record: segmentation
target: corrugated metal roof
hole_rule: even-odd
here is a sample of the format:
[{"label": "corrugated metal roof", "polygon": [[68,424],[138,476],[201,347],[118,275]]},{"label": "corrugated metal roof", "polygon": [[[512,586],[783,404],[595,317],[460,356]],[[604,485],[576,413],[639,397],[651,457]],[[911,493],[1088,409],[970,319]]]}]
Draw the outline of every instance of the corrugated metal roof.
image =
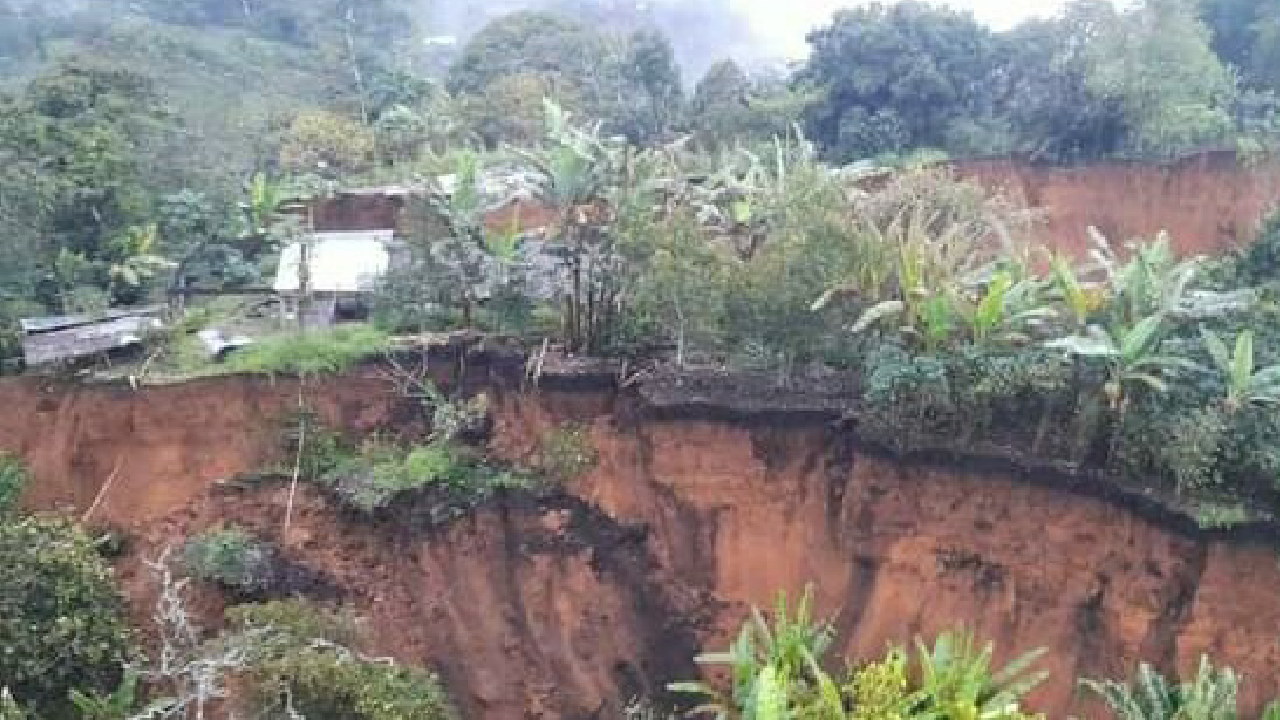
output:
[{"label": "corrugated metal roof", "polygon": [[[377,279],[387,271],[390,259],[389,247],[395,237],[392,229],[352,232],[316,233],[310,238],[310,289],[314,292],[356,292],[369,290]],[[297,292],[300,288],[299,273],[302,255],[302,242],[296,242],[286,246],[282,252],[274,287],[277,292]]]},{"label": "corrugated metal roof", "polygon": [[157,316],[165,309],[163,305],[146,306],[127,308],[120,308],[97,314],[79,314],[41,317],[35,318],[23,318],[19,320],[20,327],[24,333],[31,334],[48,332],[92,324],[132,316]]},{"label": "corrugated metal roof", "polygon": [[154,317],[132,315],[125,317],[94,322],[70,328],[30,334],[23,338],[24,359],[28,365],[33,366],[99,354],[107,351],[140,343],[147,334],[163,329],[162,321]]}]

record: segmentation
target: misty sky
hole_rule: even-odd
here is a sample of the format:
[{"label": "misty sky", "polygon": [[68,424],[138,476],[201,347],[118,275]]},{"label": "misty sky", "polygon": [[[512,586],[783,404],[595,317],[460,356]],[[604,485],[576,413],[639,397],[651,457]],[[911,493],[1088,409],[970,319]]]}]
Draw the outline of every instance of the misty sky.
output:
[{"label": "misty sky", "polygon": [[[828,22],[833,12],[840,7],[858,4],[857,0],[733,0],[749,16],[757,35],[771,45],[769,52],[795,57],[804,55],[807,51],[804,36],[810,29]],[[1028,17],[1057,14],[1064,4],[1064,0],[950,0],[947,5],[972,10],[979,20],[999,29],[1007,28]]]}]

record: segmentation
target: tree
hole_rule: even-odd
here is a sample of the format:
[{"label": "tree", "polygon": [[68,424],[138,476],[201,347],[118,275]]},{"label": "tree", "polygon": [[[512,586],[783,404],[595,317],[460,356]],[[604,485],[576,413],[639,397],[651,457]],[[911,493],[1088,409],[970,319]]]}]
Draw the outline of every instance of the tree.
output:
[{"label": "tree", "polygon": [[1232,73],[1211,50],[1209,29],[1198,19],[1189,0],[1147,0],[1143,4],[1120,15],[1118,21],[1102,28],[1087,50],[1088,73],[1087,87],[1094,96],[1115,102],[1125,117],[1125,150],[1141,155],[1171,156],[1226,138],[1232,129],[1230,110],[1236,96],[1236,80]]},{"label": "tree", "polygon": [[1062,18],[1028,21],[1008,32],[1002,39],[1006,54],[999,89],[1002,112],[1007,113],[1016,136],[1017,147],[1035,160],[1066,162],[1105,157],[1118,151],[1125,140],[1125,115],[1117,98],[1098,96],[1089,85],[1091,55],[1089,49],[1101,33],[1118,22],[1115,6],[1104,0],[1076,0],[1066,6]]},{"label": "tree", "polygon": [[110,568],[96,552],[90,538],[67,521],[34,517],[0,522],[0,675],[17,700],[47,717],[67,717],[69,689],[105,692],[116,687],[123,663],[128,657],[130,639],[124,617],[124,604],[114,586]]},{"label": "tree", "polygon": [[1269,91],[1280,91],[1280,72],[1276,64],[1276,42],[1280,34],[1280,4],[1273,0],[1204,0],[1200,4],[1201,17],[1212,32],[1212,48],[1220,59],[1240,71],[1242,83],[1251,88]]},{"label": "tree", "polygon": [[820,89],[822,96],[808,113],[808,132],[831,158],[843,161],[916,147],[950,148],[963,125],[976,126],[985,123],[988,101],[984,94],[993,83],[999,49],[994,34],[967,14],[911,0],[891,5],[877,3],[837,12],[832,25],[810,34],[811,54],[797,79]]},{"label": "tree", "polygon": [[571,87],[585,87],[589,77],[603,66],[604,51],[602,37],[585,25],[564,16],[537,12],[518,12],[493,21],[469,40],[458,59],[449,70],[448,89],[455,94],[479,94],[500,78],[521,73],[537,73],[555,77]]},{"label": "tree", "polygon": [[[66,283],[44,282],[31,287],[41,268],[47,280],[58,280],[56,258],[74,258],[78,268],[74,283],[105,293],[112,290],[112,281],[139,251],[139,240],[149,224],[151,207],[156,190],[143,160],[174,128],[167,106],[147,77],[125,68],[73,56],[48,72],[33,79],[19,96],[0,100],[0,133],[4,168],[0,174],[0,204],[17,213],[0,220],[0,224],[30,243],[14,254],[13,266],[22,270],[8,280],[29,293],[23,297],[51,305],[64,304]],[[128,301],[128,292],[115,300]]]},{"label": "tree", "polygon": [[683,94],[680,70],[669,38],[659,30],[642,29],[634,32],[626,39],[622,79],[628,87],[624,88],[628,98],[626,102],[635,119],[620,128],[634,142],[642,144],[661,139],[668,134],[678,120],[682,110]]},{"label": "tree", "polygon": [[689,123],[702,147],[713,149],[728,147],[736,144],[755,145],[791,135],[810,104],[814,102],[815,94],[804,87],[793,87],[786,72],[778,69],[759,68],[749,75],[736,62],[725,60],[712,65],[696,85],[688,114]]},{"label": "tree", "polygon": [[552,101],[545,104],[547,124],[547,143],[543,148],[523,155],[539,173],[536,191],[544,203],[556,213],[557,219],[550,237],[563,264],[566,280],[562,320],[564,340],[574,352],[598,352],[603,348],[616,317],[621,259],[611,227],[613,216],[609,195],[612,190],[625,191],[631,184],[623,181],[616,187],[612,184],[622,178],[629,150],[606,142],[599,137],[598,128],[582,128],[573,124],[570,115]]},{"label": "tree", "polygon": [[553,98],[562,108],[573,109],[582,106],[580,90],[556,73],[530,70],[516,73],[495,79],[484,87],[482,92],[464,96],[461,101],[463,114],[472,130],[490,146],[496,146],[504,142],[527,147],[533,145],[544,136],[545,128],[544,100]]},{"label": "tree", "polygon": [[286,133],[280,149],[280,165],[295,172],[309,172],[329,175],[351,173],[366,169],[372,164],[375,141],[372,132],[357,119],[329,110],[316,109],[301,111],[294,117]]}]

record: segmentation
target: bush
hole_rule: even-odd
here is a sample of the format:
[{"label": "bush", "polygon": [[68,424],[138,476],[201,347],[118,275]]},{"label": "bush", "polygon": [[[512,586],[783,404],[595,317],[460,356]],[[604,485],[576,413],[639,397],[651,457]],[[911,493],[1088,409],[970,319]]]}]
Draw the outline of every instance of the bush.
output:
[{"label": "bush", "polygon": [[416,491],[430,492],[432,520],[446,520],[481,504],[501,488],[530,487],[533,479],[487,465],[474,453],[463,446],[443,440],[437,440],[407,450],[393,445],[376,442],[369,443],[357,454],[350,455],[318,479],[332,488],[343,502],[364,513],[371,513],[387,508],[399,498]]},{"label": "bush", "polygon": [[577,478],[589,471],[596,463],[598,458],[585,429],[571,425],[566,425],[549,432],[541,441],[538,456],[538,469],[550,478],[560,482],[567,482]]},{"label": "bush", "polygon": [[228,589],[249,595],[266,592],[269,588],[273,572],[275,551],[272,547],[258,540],[242,529],[233,526],[207,531],[188,539],[184,547],[182,556],[183,566],[190,575],[198,579],[216,583]]},{"label": "bush", "polygon": [[347,370],[364,360],[384,353],[390,345],[390,339],[386,333],[366,325],[353,325],[329,329],[282,334],[264,339],[233,354],[226,365],[227,371],[272,374],[288,374],[307,375],[337,373]]},{"label": "bush", "polygon": [[1231,284],[1235,286],[1250,286],[1276,282],[1280,275],[1280,213],[1274,213],[1266,219],[1255,241],[1234,258]]},{"label": "bush", "polygon": [[396,665],[388,661],[363,658],[348,647],[355,634],[350,619],[317,610],[306,603],[294,601],[237,607],[228,614],[237,631],[265,633],[259,654],[247,672],[249,687],[262,711],[269,714],[292,712],[313,720],[441,720],[457,717],[446,693],[434,673]]},{"label": "bush", "polygon": [[8,453],[0,452],[0,516],[16,508],[21,495],[29,480],[29,475],[27,467],[21,459]]},{"label": "bush", "polygon": [[111,570],[95,551],[91,540],[71,523],[58,519],[32,517],[0,523],[0,676],[18,702],[28,706],[40,716],[63,717],[69,712],[67,697],[70,689],[108,692],[119,683],[122,665],[130,653],[130,634],[125,623],[122,599],[114,586]]},{"label": "bush", "polygon": [[858,418],[863,435],[903,450],[930,445],[948,446],[986,441],[1010,444],[1017,440],[1037,455],[1061,454],[1070,446],[1070,434],[1061,430],[1075,410],[1076,399],[1069,366],[1058,354],[1037,348],[1001,353],[966,347],[947,355],[914,354],[899,346],[885,343],[868,353]]}]

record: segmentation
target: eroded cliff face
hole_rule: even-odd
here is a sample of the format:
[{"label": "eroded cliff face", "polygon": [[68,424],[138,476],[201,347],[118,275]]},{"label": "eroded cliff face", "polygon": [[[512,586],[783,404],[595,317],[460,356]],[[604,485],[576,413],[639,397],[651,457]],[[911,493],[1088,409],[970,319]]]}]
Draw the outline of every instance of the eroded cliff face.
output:
[{"label": "eroded cliff face", "polygon": [[1080,256],[1088,249],[1087,227],[1096,226],[1115,246],[1134,237],[1148,237],[1167,229],[1176,250],[1184,255],[1200,254],[1213,255],[1251,243],[1263,218],[1275,208],[1280,195],[1280,159],[1265,156],[1247,157],[1228,152],[1198,154],[1170,164],[1127,162],[1099,162],[1075,168],[1042,167],[1015,160],[963,161],[956,164],[957,173],[1001,190],[1020,205],[1039,209],[1039,222],[1034,234],[1037,242],[1059,251]]},{"label": "eroded cliff face", "polygon": [[[444,529],[405,520],[374,525],[336,512],[321,495],[304,492],[291,536],[281,538],[285,488],[238,489],[215,481],[259,466],[275,450],[279,414],[297,405],[297,383],[230,378],[145,390],[46,386],[35,380],[0,382],[0,398],[9,410],[0,422],[0,445],[28,455],[39,478],[26,500],[32,507],[87,509],[115,470],[92,518],[129,529],[138,540],[121,576],[144,615],[149,584],[138,560],[202,527],[235,520],[279,540],[294,558],[326,576],[342,601],[371,619],[374,650],[440,669],[471,718],[609,718],[626,699],[693,672],[690,654],[724,645],[752,603],[768,604],[779,589],[795,593],[814,582],[820,610],[836,620],[840,646],[852,657],[877,656],[887,644],[964,623],[995,641],[1004,656],[1046,646],[1045,667],[1053,673],[1033,701],[1052,717],[1091,712],[1076,697],[1075,677],[1127,675],[1139,658],[1186,670],[1204,651],[1245,674],[1244,703],[1252,708],[1277,692],[1280,566],[1274,549],[1239,538],[1210,536],[1142,501],[1073,478],[975,458],[895,458],[859,443],[855,435],[818,418],[787,415],[712,419],[687,410],[656,412],[629,393],[528,391],[493,384],[496,452],[516,461],[532,454],[545,434],[569,422],[585,426],[599,457],[595,468],[554,499],[510,498]],[[404,426],[414,415],[374,372],[310,386],[305,395],[332,422],[357,431]]]}]

